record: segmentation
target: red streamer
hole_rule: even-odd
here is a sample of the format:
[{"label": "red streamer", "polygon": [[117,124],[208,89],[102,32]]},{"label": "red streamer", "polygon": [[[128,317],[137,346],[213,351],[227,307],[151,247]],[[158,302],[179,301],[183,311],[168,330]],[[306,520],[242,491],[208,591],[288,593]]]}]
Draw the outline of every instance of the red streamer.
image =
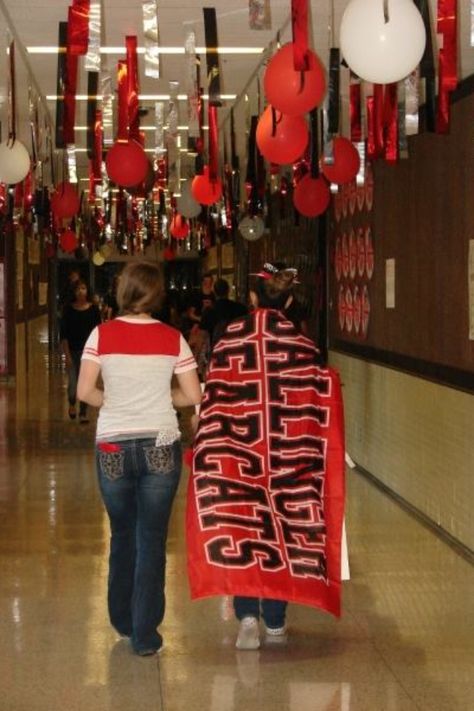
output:
[{"label": "red streamer", "polygon": [[384,106],[384,131],[385,139],[384,144],[385,156],[385,160],[389,162],[396,162],[398,159],[398,100],[397,83],[391,83],[385,87]]},{"label": "red streamer", "polygon": [[350,85],[350,120],[351,142],[360,142],[362,139],[361,106],[361,86],[359,82]]},{"label": "red streamer", "polygon": [[294,67],[296,71],[304,71],[308,69],[308,5],[307,0],[292,0],[291,4],[292,22],[293,51],[294,57]]},{"label": "red streamer", "polygon": [[88,49],[89,35],[90,0],[73,0],[73,5],[68,8],[68,21],[67,42],[68,50],[73,56],[85,55]]},{"label": "red streamer", "polygon": [[218,177],[218,132],[217,111],[217,107],[209,104],[208,109],[209,137],[209,181],[216,181]]},{"label": "red streamer", "polygon": [[380,84],[373,84],[374,98],[374,132],[376,157],[378,157],[383,154],[384,148],[384,85]]},{"label": "red streamer", "polygon": [[374,104],[374,96],[368,96],[367,99],[367,159],[373,159],[376,157],[375,138]]},{"label": "red streamer", "polygon": [[119,60],[117,70],[118,109],[117,116],[118,123],[117,140],[126,142],[128,139],[128,89],[127,64],[125,60]]},{"label": "red streamer", "polygon": [[128,85],[127,92],[129,138],[140,142],[139,107],[138,95],[139,91],[138,74],[137,43],[137,36],[126,36],[126,52],[127,74]]},{"label": "red streamer", "polygon": [[98,110],[96,112],[94,128],[94,144],[93,167],[94,177],[98,182],[102,182],[102,154],[103,150],[102,141],[103,134],[102,127],[102,111]]},{"label": "red streamer", "polygon": [[75,141],[74,126],[75,122],[76,100],[77,80],[78,60],[78,56],[70,53],[68,47],[66,57],[66,77],[64,95],[64,107],[63,128],[64,144],[73,144]]},{"label": "red streamer", "polygon": [[457,40],[457,0],[438,0],[437,32],[442,36],[442,47],[439,52],[439,83],[436,128],[437,133],[448,133],[450,124],[450,94],[457,86],[458,81],[457,66],[458,53]]}]

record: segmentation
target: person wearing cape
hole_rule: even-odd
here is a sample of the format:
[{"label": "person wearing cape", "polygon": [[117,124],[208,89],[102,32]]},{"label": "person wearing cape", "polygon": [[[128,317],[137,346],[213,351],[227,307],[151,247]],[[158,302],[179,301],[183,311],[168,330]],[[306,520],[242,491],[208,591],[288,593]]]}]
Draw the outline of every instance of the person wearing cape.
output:
[{"label": "person wearing cape", "polygon": [[286,641],[285,617],[287,601],[311,605],[339,616],[341,611],[341,543],[344,506],[344,433],[341,389],[337,372],[321,365],[317,347],[282,314],[296,276],[295,269],[281,269],[268,264],[258,275],[251,297],[254,307],[253,313],[232,322],[214,348],[208,371],[193,452],[192,474],[189,480],[186,520],[189,585],[192,599],[213,595],[232,595],[240,626],[236,644],[238,649],[257,649],[260,645],[259,618],[263,616],[267,642]]}]

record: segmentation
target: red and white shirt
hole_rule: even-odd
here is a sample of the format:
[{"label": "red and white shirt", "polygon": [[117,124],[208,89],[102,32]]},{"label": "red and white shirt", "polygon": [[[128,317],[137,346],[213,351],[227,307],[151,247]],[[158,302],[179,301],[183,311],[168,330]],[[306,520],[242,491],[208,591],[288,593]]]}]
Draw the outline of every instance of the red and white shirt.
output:
[{"label": "red and white shirt", "polygon": [[129,317],[120,317],[96,327],[91,333],[85,345],[82,358],[99,363],[104,386],[104,401],[99,413],[97,428],[97,440],[129,439],[139,437],[158,437],[163,444],[170,443],[180,437],[176,414],[172,404],[170,387],[172,375],[182,373],[198,367],[187,343],[179,331],[154,319],[136,319]]}]

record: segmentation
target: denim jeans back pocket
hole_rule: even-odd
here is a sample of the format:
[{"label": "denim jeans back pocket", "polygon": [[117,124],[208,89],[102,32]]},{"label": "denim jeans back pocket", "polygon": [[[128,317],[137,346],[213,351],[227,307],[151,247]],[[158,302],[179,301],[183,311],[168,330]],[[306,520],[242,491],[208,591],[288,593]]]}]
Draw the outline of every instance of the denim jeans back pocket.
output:
[{"label": "denim jeans back pocket", "polygon": [[113,481],[124,476],[124,451],[120,450],[121,451],[98,451],[99,461],[101,471],[106,478]]},{"label": "denim jeans back pocket", "polygon": [[174,470],[175,466],[174,444],[169,445],[157,446],[148,446],[144,447],[144,452],[148,470],[152,474],[169,474]]}]

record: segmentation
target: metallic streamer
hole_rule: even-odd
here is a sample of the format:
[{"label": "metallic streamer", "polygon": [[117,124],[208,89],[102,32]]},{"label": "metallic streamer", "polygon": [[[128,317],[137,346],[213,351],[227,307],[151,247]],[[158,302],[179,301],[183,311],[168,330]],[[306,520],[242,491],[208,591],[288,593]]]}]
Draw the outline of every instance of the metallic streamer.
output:
[{"label": "metallic streamer", "polygon": [[127,84],[128,121],[129,133],[129,138],[140,142],[139,102],[138,96],[139,92],[138,60],[137,53],[137,37],[134,35],[129,35],[125,37],[126,43]]},{"label": "metallic streamer", "polygon": [[70,183],[78,183],[77,174],[76,149],[74,144],[68,144],[66,149],[67,157],[68,179]]},{"label": "metallic streamer", "polygon": [[408,146],[406,130],[406,119],[407,115],[406,110],[406,80],[399,82],[398,87],[398,144],[399,156],[402,160],[408,158]]},{"label": "metallic streamer", "polygon": [[88,31],[89,35],[88,49],[86,54],[84,67],[87,71],[100,72],[101,62],[100,52],[101,38],[101,7],[100,3],[91,3],[90,5]]},{"label": "metallic streamer", "polygon": [[110,146],[114,143],[113,128],[113,99],[112,78],[106,63],[102,62],[102,71],[100,83],[101,83],[102,103],[103,131],[103,141],[105,146]]},{"label": "metallic streamer", "polygon": [[249,0],[249,28],[252,30],[267,30],[271,29],[271,21],[270,4],[269,0]]},{"label": "metallic streamer", "polygon": [[97,106],[98,76],[97,72],[88,72],[87,79],[87,130],[87,152],[89,160],[93,158],[95,143],[95,125]]},{"label": "metallic streamer", "polygon": [[156,79],[160,78],[159,32],[158,17],[158,12],[156,0],[147,0],[142,3],[143,17],[143,32],[145,47],[145,53],[144,57],[145,65],[145,76]]},{"label": "metallic streamer", "polygon": [[407,136],[414,135],[419,133],[419,106],[420,102],[419,93],[419,70],[415,70],[412,74],[405,78],[404,82],[405,96],[405,132]]},{"label": "metallic streamer", "polygon": [[68,19],[67,40],[68,50],[71,54],[76,56],[85,55],[88,49],[88,37],[90,9],[90,0],[73,0],[73,4],[68,9]]},{"label": "metallic streamer", "polygon": [[170,98],[168,107],[166,141],[166,146],[168,154],[168,189],[173,192],[178,192],[180,187],[179,182],[179,168],[178,161],[179,157],[178,138],[178,98],[179,82],[175,81],[169,82],[170,94]]},{"label": "metallic streamer", "polygon": [[155,159],[159,159],[166,150],[164,143],[164,102],[156,102],[155,105]]},{"label": "metallic streamer", "polygon": [[58,39],[57,72],[56,92],[57,96],[56,105],[55,128],[55,148],[65,148],[66,144],[64,138],[64,99],[66,80],[66,73],[67,69],[66,60],[67,36],[67,22],[59,22]]},{"label": "metallic streamer", "polygon": [[365,141],[361,141],[354,144],[359,154],[360,161],[360,165],[358,173],[356,177],[356,182],[357,186],[362,186],[365,184],[366,164],[366,148]]},{"label": "metallic streamer", "polygon": [[200,137],[199,108],[199,91],[197,65],[197,59],[195,47],[195,33],[193,29],[187,29],[185,39],[185,71],[184,90],[188,97],[187,105],[188,121],[188,136],[195,138]]}]

